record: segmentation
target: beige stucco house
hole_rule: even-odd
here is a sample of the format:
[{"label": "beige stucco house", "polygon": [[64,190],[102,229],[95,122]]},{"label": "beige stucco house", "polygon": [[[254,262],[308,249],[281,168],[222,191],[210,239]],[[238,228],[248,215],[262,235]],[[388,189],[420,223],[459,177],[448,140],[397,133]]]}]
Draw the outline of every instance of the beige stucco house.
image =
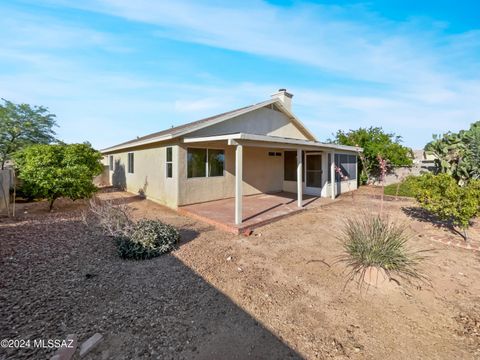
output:
[{"label": "beige stucco house", "polygon": [[298,206],[302,206],[302,194],[334,198],[337,194],[357,188],[357,155],[359,148],[318,142],[312,134],[291,111],[292,94],[281,88],[269,100],[128,141],[102,150],[105,164],[109,169],[109,181],[111,185],[123,187],[129,192],[140,193],[152,200],[173,208],[196,203],[235,197],[235,224],[242,224],[242,196],[263,193],[288,192],[297,194]]}]

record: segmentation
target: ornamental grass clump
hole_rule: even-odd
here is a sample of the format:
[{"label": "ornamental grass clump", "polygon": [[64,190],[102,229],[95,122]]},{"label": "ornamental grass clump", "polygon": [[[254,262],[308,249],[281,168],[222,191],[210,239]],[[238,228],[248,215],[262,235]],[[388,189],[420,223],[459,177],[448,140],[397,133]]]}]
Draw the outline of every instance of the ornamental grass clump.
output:
[{"label": "ornamental grass clump", "polygon": [[359,277],[361,286],[367,270],[373,267],[384,270],[388,278],[395,274],[403,278],[408,279],[422,280],[427,279],[416,269],[423,258],[418,252],[413,252],[407,249],[407,244],[409,236],[404,225],[378,215],[364,215],[356,218],[346,219],[344,227],[339,237],[342,243],[344,251],[344,255],[340,256],[339,260],[345,263],[349,269],[347,280],[350,281]]}]

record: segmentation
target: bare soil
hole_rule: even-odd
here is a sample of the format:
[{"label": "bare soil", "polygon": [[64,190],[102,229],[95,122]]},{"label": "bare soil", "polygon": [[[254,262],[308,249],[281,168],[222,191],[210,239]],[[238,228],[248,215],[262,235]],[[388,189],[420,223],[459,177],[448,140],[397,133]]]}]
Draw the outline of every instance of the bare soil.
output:
[{"label": "bare soil", "polygon": [[[405,199],[384,201],[384,213],[405,223],[412,235],[410,247],[417,250],[430,249],[420,269],[430,279],[430,284],[410,284],[401,279],[384,287],[359,290],[355,283],[345,283],[345,267],[335,261],[343,251],[337,238],[344,217],[361,212],[379,212],[380,201],[376,193],[365,189],[326,206],[306,211],[258,229],[249,238],[222,232],[200,222],[181,216],[169,209],[126,193],[112,191],[99,194],[103,198],[123,198],[131,204],[136,218],[158,218],[181,229],[182,240],[175,252],[152,260],[136,262],[118,259],[112,240],[87,227],[80,219],[85,203],[60,200],[51,214],[45,202],[19,204],[17,220],[0,219],[0,337],[22,339],[61,339],[71,333],[77,334],[81,343],[97,331],[104,335],[105,339],[86,359],[283,359],[287,358],[424,359],[480,358],[480,256],[476,252],[447,246],[431,239],[431,234],[443,234],[446,230],[410,216],[413,202]],[[0,349],[0,359],[43,359],[53,355],[53,349],[26,348],[22,349]]]}]

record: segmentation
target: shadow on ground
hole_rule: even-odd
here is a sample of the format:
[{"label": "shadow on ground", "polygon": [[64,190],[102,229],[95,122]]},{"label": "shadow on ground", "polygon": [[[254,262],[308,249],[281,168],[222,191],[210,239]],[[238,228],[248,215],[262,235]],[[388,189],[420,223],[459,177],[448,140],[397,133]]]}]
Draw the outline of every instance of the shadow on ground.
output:
[{"label": "shadow on ground", "polygon": [[[0,250],[0,275],[1,283],[0,332],[1,338],[23,339],[61,339],[74,332],[83,341],[98,331],[106,338],[102,344],[83,359],[297,359],[302,357],[224,295],[171,254],[145,261],[123,261],[116,256],[113,241],[98,234],[85,226],[78,215],[69,214],[70,218],[50,216],[38,221],[21,221],[12,226],[0,222],[2,242]],[[47,358],[53,350],[40,348],[0,349],[0,359]],[[192,229],[181,230],[185,242],[197,237]]]},{"label": "shadow on ground", "polygon": [[438,228],[445,229],[449,231],[453,234],[463,236],[463,234],[456,229],[452,223],[448,221],[444,221],[440,219],[435,215],[424,209],[420,207],[411,206],[413,207],[402,207],[401,209],[406,215],[412,219],[422,222],[430,223],[431,224]]}]

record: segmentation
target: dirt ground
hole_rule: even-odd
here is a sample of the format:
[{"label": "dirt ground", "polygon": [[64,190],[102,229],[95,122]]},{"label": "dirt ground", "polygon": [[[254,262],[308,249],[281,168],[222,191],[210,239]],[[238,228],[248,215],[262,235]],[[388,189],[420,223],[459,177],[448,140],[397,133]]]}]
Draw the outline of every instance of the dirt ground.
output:
[{"label": "dirt ground", "polygon": [[[342,249],[337,237],[343,217],[364,211],[379,211],[381,201],[367,190],[359,190],[354,197],[345,195],[337,202],[298,214],[258,229],[249,237],[232,235],[178,214],[157,204],[120,192],[100,193],[101,198],[125,198],[134,209],[135,218],[158,218],[179,228],[182,236],[179,248],[171,254],[140,262],[124,261],[118,258],[111,240],[86,227],[80,219],[84,203],[61,200],[53,213],[48,213],[46,203],[20,204],[18,220],[0,219],[0,338],[35,339],[62,338],[73,332],[83,341],[98,331],[105,336],[104,340],[86,359],[276,359],[295,358],[318,359],[330,358],[379,359],[471,359],[480,358],[480,257],[478,252],[448,246],[432,240],[430,234],[446,232],[411,216],[412,201],[384,201],[384,211],[405,224],[412,235],[410,246],[414,249],[430,249],[420,270],[430,278],[431,285],[414,286],[401,281],[385,288],[360,291],[354,283],[345,284],[344,266],[334,263]],[[0,359],[43,359],[53,354],[51,349],[0,349]]]}]

